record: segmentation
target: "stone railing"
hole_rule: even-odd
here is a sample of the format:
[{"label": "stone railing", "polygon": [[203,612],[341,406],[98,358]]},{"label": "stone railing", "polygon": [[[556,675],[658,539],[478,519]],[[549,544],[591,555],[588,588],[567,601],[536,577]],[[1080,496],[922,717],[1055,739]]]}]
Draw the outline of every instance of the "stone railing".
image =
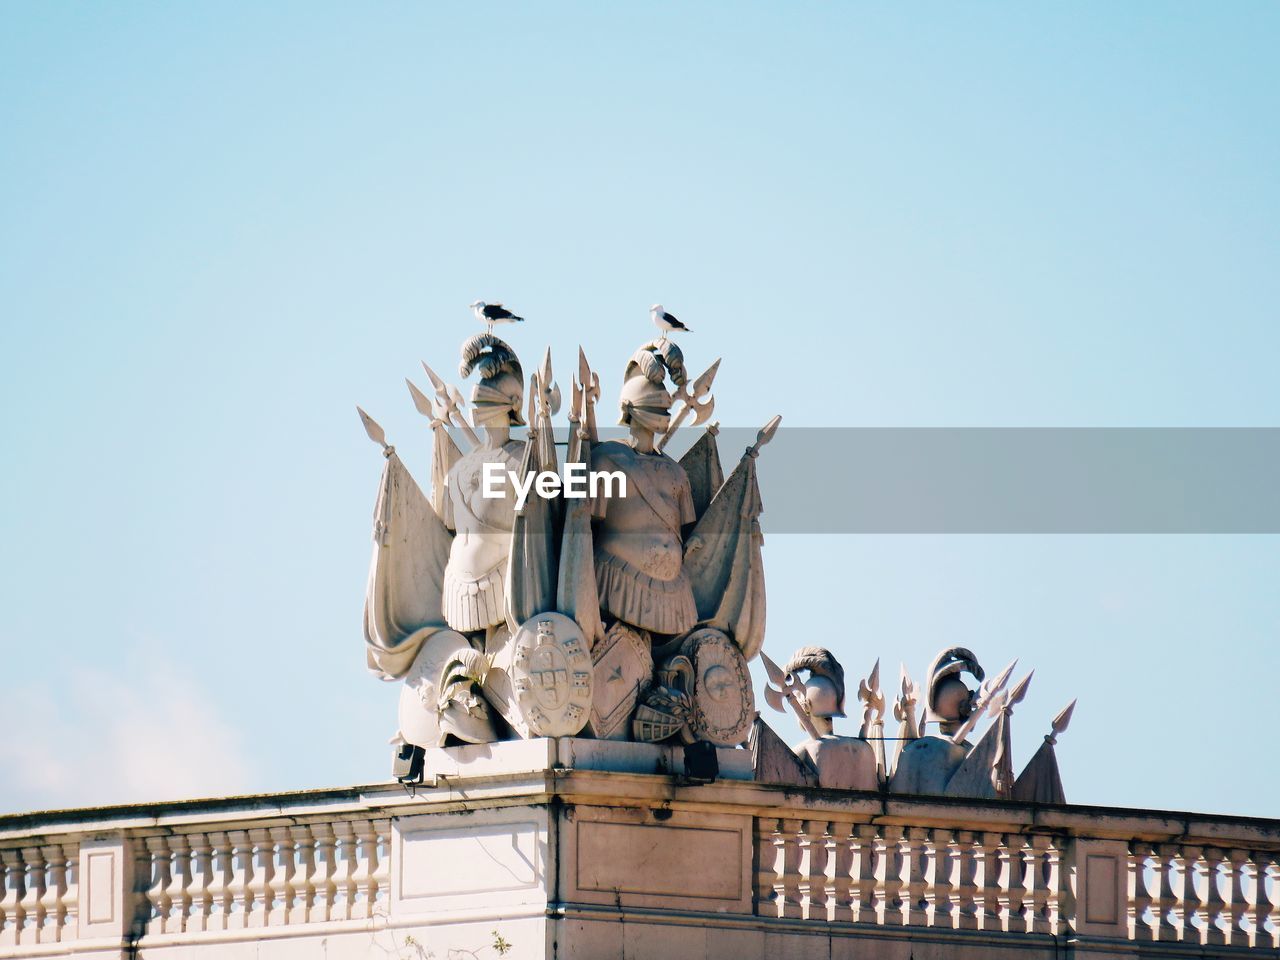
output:
[{"label": "stone railing", "polygon": [[1130,934],[1134,940],[1234,946],[1269,946],[1280,950],[1280,851],[1174,842],[1157,844],[1136,841],[1130,848],[1128,911]]},{"label": "stone railing", "polygon": [[1071,896],[1062,871],[1063,843],[1046,834],[1024,835],[840,821],[758,818],[757,847],[761,869],[757,876],[757,914],[764,916],[896,926],[906,925],[944,928],[1058,934],[1064,931],[1063,905]]},{"label": "stone railing", "polygon": [[[517,944],[508,958],[558,956],[756,957],[755,939],[771,944],[769,956],[809,955],[817,943],[871,940],[870,955],[978,958],[1129,955],[1143,958],[1280,957],[1280,822],[1148,811],[901,797],[763,786],[748,781],[742,751],[722,751],[720,780],[704,786],[683,782],[678,751],[644,745],[565,740],[459,748],[428,758],[437,777],[414,792],[395,785],[262,797],[0,817],[0,956],[133,956],[140,949],[175,956],[242,943],[255,956],[296,955],[421,957],[475,954],[493,935]],[[706,933],[689,940],[690,923]]]},{"label": "stone railing", "polygon": [[[1080,847],[1090,840],[1041,832],[1019,833],[832,820],[789,819],[757,818],[756,910],[760,916],[864,924],[1037,934],[1066,935],[1083,925],[1077,915],[1082,885]],[[1127,940],[1280,949],[1280,850],[1173,842],[1158,844],[1133,840],[1122,849],[1123,910],[1106,914],[1108,921],[1124,929]],[[1151,826],[1134,822],[1135,832]]]}]

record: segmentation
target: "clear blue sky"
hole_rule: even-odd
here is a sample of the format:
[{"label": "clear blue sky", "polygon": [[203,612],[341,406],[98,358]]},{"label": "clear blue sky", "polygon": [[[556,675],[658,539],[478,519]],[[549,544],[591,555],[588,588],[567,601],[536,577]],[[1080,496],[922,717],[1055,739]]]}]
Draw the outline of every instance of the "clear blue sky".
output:
[{"label": "clear blue sky", "polygon": [[[636,4],[8,3],[0,11],[0,450],[0,629],[7,729],[0,741],[0,810],[365,782],[386,777],[398,689],[364,675],[360,615],[380,457],[358,427],[355,402],[377,415],[425,483],[428,442],[401,382],[422,360],[452,370],[472,299],[506,300],[530,319],[511,339],[530,361],[548,344],[565,361],[581,341],[615,394],[624,359],[649,333],[645,308],[659,299],[697,330],[684,340],[692,367],[723,354],[717,412],[727,425],[754,425],[781,411],[792,426],[1280,426],[1280,66],[1280,6],[1244,0],[1230,4]],[[775,537],[767,543],[771,651],[824,641],[858,674],[880,655],[891,679],[904,659],[918,676],[939,646],[968,644],[993,668],[1017,654],[1038,676],[1016,720],[1020,764],[1070,696],[1081,702],[1060,750],[1069,797],[1078,801],[1280,815],[1274,690],[1280,667],[1280,542],[1274,537]]]}]

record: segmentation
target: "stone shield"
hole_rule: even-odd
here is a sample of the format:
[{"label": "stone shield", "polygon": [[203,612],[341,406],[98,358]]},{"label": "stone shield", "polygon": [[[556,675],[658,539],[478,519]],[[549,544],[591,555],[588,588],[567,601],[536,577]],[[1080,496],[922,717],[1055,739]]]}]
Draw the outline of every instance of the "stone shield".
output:
[{"label": "stone shield", "polygon": [[653,668],[651,643],[646,633],[619,622],[609,628],[604,638],[592,650],[594,669],[594,693],[590,710],[589,731],[599,739],[625,740],[630,738],[630,720],[639,697],[651,683]]},{"label": "stone shield", "polygon": [[724,747],[737,746],[748,739],[755,714],[754,697],[746,660],[737,646],[723,633],[710,627],[693,631],[681,646],[681,653],[692,662],[694,669],[691,712],[688,722],[693,737]]},{"label": "stone shield", "polygon": [[524,722],[532,736],[571,736],[581,731],[588,720],[593,691],[593,665],[587,642],[575,621],[559,613],[549,612],[532,616],[522,624],[512,639],[511,681]]}]

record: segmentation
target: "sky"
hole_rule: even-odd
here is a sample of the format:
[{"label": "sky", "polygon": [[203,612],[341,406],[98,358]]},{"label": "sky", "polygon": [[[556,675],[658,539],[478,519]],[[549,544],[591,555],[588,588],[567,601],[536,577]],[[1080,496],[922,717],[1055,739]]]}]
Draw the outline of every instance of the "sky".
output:
[{"label": "sky", "polygon": [[[659,3],[634,4],[6,3],[0,15],[0,659],[8,730],[0,740],[0,812],[366,783],[388,777],[398,689],[365,674],[361,614],[381,456],[361,430],[353,405],[370,410],[425,485],[430,442],[402,384],[424,361],[452,373],[475,298],[506,302],[529,320],[508,337],[530,364],[550,345],[564,386],[580,343],[615,398],[625,360],[651,334],[646,307],[659,300],[695,330],[680,340],[695,370],[721,355],[716,416],[727,426],[755,427],[780,412],[789,427],[1280,427],[1280,65],[1280,6],[1244,0],[1235,4]],[[1015,718],[1015,763],[1025,762],[1061,705],[1080,699],[1058,751],[1070,801],[1277,817],[1274,690],[1280,667],[1280,540],[1267,535],[781,535],[767,538],[768,650],[778,660],[803,643],[828,645],[857,677],[879,656],[889,685],[903,661],[919,679],[938,648],[967,645],[993,670],[1015,656],[1037,675]],[[764,452],[761,473],[818,480],[816,465],[773,461]]]}]

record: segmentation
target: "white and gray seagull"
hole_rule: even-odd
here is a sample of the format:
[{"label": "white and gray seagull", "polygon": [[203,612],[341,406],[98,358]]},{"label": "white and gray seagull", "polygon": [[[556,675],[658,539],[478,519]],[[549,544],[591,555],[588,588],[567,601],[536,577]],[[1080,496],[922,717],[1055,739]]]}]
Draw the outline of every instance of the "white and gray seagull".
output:
[{"label": "white and gray seagull", "polygon": [[489,333],[493,332],[493,325],[503,323],[523,322],[525,318],[515,315],[504,307],[501,303],[487,304],[483,301],[478,300],[469,305],[478,321],[487,324]]},{"label": "white and gray seagull", "polygon": [[650,309],[651,318],[656,326],[663,331],[663,341],[670,332],[678,331],[683,332],[693,332],[671,313],[665,311],[661,304],[654,304]]}]

